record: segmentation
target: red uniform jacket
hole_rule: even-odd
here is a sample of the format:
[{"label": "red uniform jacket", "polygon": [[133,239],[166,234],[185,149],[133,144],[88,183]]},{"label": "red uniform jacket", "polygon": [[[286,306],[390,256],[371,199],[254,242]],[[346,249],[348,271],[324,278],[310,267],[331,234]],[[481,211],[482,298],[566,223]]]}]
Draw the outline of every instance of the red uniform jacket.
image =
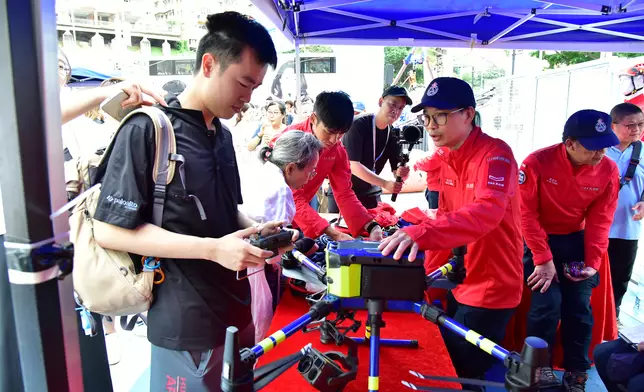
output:
[{"label": "red uniform jacket", "polygon": [[596,166],[585,165],[575,168],[570,161],[564,144],[560,143],[534,152],[527,157],[521,166],[519,177],[521,200],[522,223],[525,240],[532,252],[535,265],[540,265],[553,259],[548,243],[548,234],[567,234],[579,231],[585,228],[584,239],[585,264],[598,271],[604,253],[607,251],[609,231],[617,204],[619,185],[619,175],[617,166],[612,160],[605,158]]},{"label": "red uniform jacket", "polygon": [[[321,217],[309,204],[322,184],[325,178],[329,178],[336,202],[353,236],[360,236],[364,231],[364,227],[373,217],[359,201],[352,189],[350,165],[347,153],[341,143],[337,143],[333,146],[322,150],[316,170],[316,175],[302,188],[293,192],[294,199],[296,206],[296,213],[294,221],[307,237],[316,238],[321,235],[329,225],[328,221]],[[306,121],[289,126],[283,131],[297,130],[312,133],[310,121],[308,118]]]},{"label": "red uniform jacket", "polygon": [[[413,169],[416,171],[424,171],[426,174],[426,183],[428,191],[439,191],[440,186],[439,173],[440,175],[441,161],[442,161],[437,152],[434,153],[417,161],[414,165]],[[441,153],[445,153],[446,149],[444,148],[439,148],[444,151]]]},{"label": "red uniform jacket", "polygon": [[467,253],[465,257],[466,279],[452,291],[457,301],[466,305],[494,309],[504,309],[516,307],[520,303],[523,287],[523,269],[522,265],[523,247],[520,222],[520,200],[517,188],[517,165],[510,147],[502,141],[491,137],[476,127],[466,141],[457,151],[440,149],[436,153],[441,160],[439,179],[440,183],[440,198],[437,219],[403,229],[408,234],[419,244],[421,250],[439,251],[467,245]]}]

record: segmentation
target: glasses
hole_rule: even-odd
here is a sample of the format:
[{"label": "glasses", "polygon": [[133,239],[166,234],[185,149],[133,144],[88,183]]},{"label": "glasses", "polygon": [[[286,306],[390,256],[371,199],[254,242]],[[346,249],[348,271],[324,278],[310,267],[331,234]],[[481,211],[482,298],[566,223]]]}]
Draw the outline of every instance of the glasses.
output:
[{"label": "glasses", "polygon": [[397,105],[393,102],[388,100],[383,101],[385,102],[391,111],[399,112],[403,111],[406,105]]},{"label": "glasses", "polygon": [[65,64],[61,62],[59,62],[58,67],[59,72],[62,72],[67,73],[71,71],[70,67],[69,67]]},{"label": "glasses", "polygon": [[267,111],[267,115],[270,116],[276,116],[282,113],[279,111]]},{"label": "glasses", "polygon": [[628,129],[627,130],[631,132],[644,129],[644,122],[639,122],[641,123],[622,124],[616,124],[619,125],[623,126]]},{"label": "glasses", "polygon": [[430,120],[433,120],[434,124],[438,126],[443,126],[447,124],[448,116],[455,113],[460,112],[466,108],[462,108],[449,112],[441,112],[435,113],[431,115],[423,114],[418,115],[418,120],[426,127],[430,125]]}]

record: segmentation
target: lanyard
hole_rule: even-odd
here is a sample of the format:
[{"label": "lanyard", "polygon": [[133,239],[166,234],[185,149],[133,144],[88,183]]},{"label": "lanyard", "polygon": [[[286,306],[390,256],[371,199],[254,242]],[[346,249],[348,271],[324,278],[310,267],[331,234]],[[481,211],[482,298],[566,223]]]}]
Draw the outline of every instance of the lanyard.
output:
[{"label": "lanyard", "polygon": [[381,158],[385,151],[387,146],[390,135],[391,126],[389,124],[387,127],[387,137],[383,148],[377,158],[376,157],[376,130],[377,132],[376,125],[376,115],[374,114],[372,123],[373,133],[373,158],[374,156],[373,166],[372,170],[375,171],[375,166],[377,161]]}]

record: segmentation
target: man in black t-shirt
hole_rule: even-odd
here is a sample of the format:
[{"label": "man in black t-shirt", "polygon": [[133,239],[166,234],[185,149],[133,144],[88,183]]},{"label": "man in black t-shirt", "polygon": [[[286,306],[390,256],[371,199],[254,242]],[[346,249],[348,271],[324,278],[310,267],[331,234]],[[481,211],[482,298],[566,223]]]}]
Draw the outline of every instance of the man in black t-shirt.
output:
[{"label": "man in black t-shirt", "polygon": [[135,115],[124,124],[118,134],[102,180],[102,186],[95,217],[95,237],[101,247],[160,258],[165,280],[154,287],[154,301],[148,313],[148,339],[152,343],[151,390],[220,391],[221,367],[226,327],[235,326],[240,330],[242,346],[254,345],[254,331],[250,308],[250,288],[247,280],[238,280],[236,272],[252,266],[262,266],[273,253],[250,245],[245,239],[258,232],[266,234],[277,226],[275,222],[260,226],[238,212],[238,205],[242,203],[239,175],[231,134],[219,121],[231,117],[250,101],[252,91],[261,84],[269,65],[276,67],[277,57],[274,45],[266,29],[254,20],[235,12],[208,15],[207,32],[198,45],[194,80],[179,96],[169,95],[166,99],[169,106],[160,108],[168,115],[174,128],[178,155],[182,156],[184,162],[178,161],[173,180],[167,187],[161,228],[151,224],[154,187],[152,177],[155,149],[155,129],[147,115]]},{"label": "man in black t-shirt", "polygon": [[[388,181],[379,176],[388,160],[395,179],[399,174],[404,180],[409,175],[409,167],[403,167],[397,168],[398,160],[398,138],[393,129],[392,124],[397,121],[406,105],[410,105],[412,101],[404,87],[390,86],[383,93],[379,101],[380,108],[376,114],[363,114],[356,117],[351,128],[343,137],[342,142],[346,149],[350,161],[352,176],[352,188],[361,203],[368,209],[377,207],[383,187],[392,193],[400,192],[403,183],[392,180]],[[332,193],[329,192],[329,212],[339,212]]]}]

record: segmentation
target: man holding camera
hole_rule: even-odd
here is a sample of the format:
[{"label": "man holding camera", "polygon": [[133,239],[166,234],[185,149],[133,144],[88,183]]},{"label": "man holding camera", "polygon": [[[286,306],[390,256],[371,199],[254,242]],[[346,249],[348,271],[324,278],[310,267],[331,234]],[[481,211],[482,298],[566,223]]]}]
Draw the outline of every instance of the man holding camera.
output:
[{"label": "man holding camera", "polygon": [[[557,328],[561,324],[564,376],[564,384],[567,391],[584,392],[590,366],[588,354],[592,334],[593,320],[590,299],[592,291],[599,283],[598,271],[609,244],[609,232],[617,205],[619,186],[619,174],[616,164],[611,159],[604,159],[607,148],[619,144],[619,140],[611,129],[612,120],[608,114],[593,110],[582,110],[573,114],[566,122],[563,133],[563,142],[534,152],[523,161],[519,175],[523,232],[527,246],[524,259],[524,273],[532,292],[527,325],[527,335],[541,337],[552,347],[555,342]],[[540,374],[540,386],[552,387],[560,384],[550,367],[543,367]]]},{"label": "man holding camera", "polygon": [[[355,118],[351,127],[342,140],[350,161],[352,188],[361,204],[368,209],[376,208],[381,199],[382,187],[392,193],[400,193],[403,183],[392,180],[387,180],[379,176],[388,160],[395,179],[398,175],[405,180],[409,173],[409,167],[405,166],[397,168],[399,151],[399,136],[392,126],[399,118],[404,108],[412,103],[404,87],[390,86],[383,93],[379,101],[380,108],[376,114],[361,114]],[[328,194],[329,200],[329,212],[339,212],[331,189]]]},{"label": "man holding camera", "polygon": [[[446,314],[457,321],[496,342],[502,341],[508,321],[521,300],[523,287],[521,262],[523,253],[517,183],[517,165],[510,147],[504,141],[487,136],[476,124],[476,103],[472,89],[464,80],[450,77],[441,77],[432,81],[424,94],[420,104],[412,108],[412,112],[423,111],[419,119],[436,146],[440,169],[437,173],[439,181],[440,200],[436,219],[428,219],[419,225],[404,228],[384,240],[379,248],[384,256],[394,253],[394,259],[400,259],[405,251],[410,247],[409,260],[415,259],[419,250],[441,251],[468,245],[464,261],[466,275],[464,281],[448,293]],[[444,331],[443,337],[457,374],[465,378],[482,378],[493,362],[493,358],[451,331]],[[482,390],[478,386],[468,385],[463,389]]]}]

